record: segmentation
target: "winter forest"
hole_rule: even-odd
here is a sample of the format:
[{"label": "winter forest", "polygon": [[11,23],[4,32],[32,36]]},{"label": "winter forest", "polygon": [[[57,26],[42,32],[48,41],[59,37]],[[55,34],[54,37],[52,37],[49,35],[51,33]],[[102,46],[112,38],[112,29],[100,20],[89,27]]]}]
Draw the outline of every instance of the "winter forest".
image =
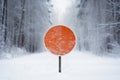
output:
[{"label": "winter forest", "polygon": [[[120,0],[0,0],[0,80],[120,80]],[[47,41],[54,45],[52,47],[56,49],[56,45],[58,45],[56,55],[50,53],[53,53],[46,45]],[[51,34],[46,38],[46,34],[52,27],[57,26],[57,29],[56,31],[50,31],[55,36],[51,36]],[[67,26],[68,30],[63,33],[62,29],[58,28],[60,25]],[[73,49],[69,52],[66,48]],[[68,44],[68,43],[72,43],[72,47]],[[47,44],[49,45],[51,49],[51,45]],[[62,51],[66,50],[67,52]],[[63,39],[61,38],[65,38],[65,40]],[[68,38],[69,40],[67,43]],[[63,52],[63,55],[61,53]],[[55,43],[55,48],[54,46]]]},{"label": "winter forest", "polygon": [[91,52],[96,55],[105,56],[113,56],[117,57],[120,56],[120,0],[0,0],[0,57],[12,56],[17,55],[23,55],[22,52],[18,52],[22,50],[27,52],[30,54],[37,52],[42,52],[46,51],[43,40],[46,32],[49,28],[55,25],[62,24],[62,25],[66,25],[73,30],[76,36],[77,40],[74,50],[85,51]]}]

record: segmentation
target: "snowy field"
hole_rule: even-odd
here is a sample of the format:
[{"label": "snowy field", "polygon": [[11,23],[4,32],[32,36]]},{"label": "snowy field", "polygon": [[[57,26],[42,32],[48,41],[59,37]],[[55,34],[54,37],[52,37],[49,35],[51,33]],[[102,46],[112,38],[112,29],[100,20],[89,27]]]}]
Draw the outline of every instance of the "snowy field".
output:
[{"label": "snowy field", "polygon": [[0,80],[120,80],[120,59],[118,58],[101,57],[96,56],[91,54],[92,53],[74,51],[62,57],[62,73],[58,73],[58,57],[55,55],[50,54],[52,53],[47,52],[34,54],[22,56],[23,57],[19,57],[12,59],[4,59],[0,60]]}]

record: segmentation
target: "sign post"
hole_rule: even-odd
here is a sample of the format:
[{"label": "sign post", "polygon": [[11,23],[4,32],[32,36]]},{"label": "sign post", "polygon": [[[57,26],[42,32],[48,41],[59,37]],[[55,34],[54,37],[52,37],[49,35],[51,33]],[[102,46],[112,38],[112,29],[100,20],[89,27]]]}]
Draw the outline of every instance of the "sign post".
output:
[{"label": "sign post", "polygon": [[61,64],[62,56],[68,53],[74,48],[76,40],[75,36],[72,30],[65,26],[61,25],[56,25],[58,26],[55,26],[49,29],[45,35],[44,40],[45,45],[48,50],[52,53],[56,55],[58,55],[59,59],[58,57],[59,61],[58,59],[59,65],[59,70],[58,70],[60,74],[62,71],[62,65],[61,67],[62,62]]},{"label": "sign post", "polygon": [[61,73],[61,56],[59,56],[59,73]]}]

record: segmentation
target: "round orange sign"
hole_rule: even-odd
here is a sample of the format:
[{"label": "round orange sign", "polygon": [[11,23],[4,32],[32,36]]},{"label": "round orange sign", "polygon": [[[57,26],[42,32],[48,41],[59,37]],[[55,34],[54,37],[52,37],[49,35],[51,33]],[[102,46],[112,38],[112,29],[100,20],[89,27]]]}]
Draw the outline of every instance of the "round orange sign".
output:
[{"label": "round orange sign", "polygon": [[47,47],[49,51],[56,55],[64,55],[68,53],[72,50],[75,45],[76,38],[75,37],[74,33],[71,31],[73,30],[71,30],[67,27],[62,25],[59,25],[55,26],[49,29],[46,34],[44,38],[44,42],[46,47]]}]

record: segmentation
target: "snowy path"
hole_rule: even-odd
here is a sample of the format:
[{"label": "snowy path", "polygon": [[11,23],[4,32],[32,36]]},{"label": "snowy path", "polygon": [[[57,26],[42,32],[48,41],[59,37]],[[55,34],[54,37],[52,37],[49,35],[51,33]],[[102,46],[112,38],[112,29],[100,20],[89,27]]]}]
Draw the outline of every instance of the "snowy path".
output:
[{"label": "snowy path", "polygon": [[103,57],[97,57],[97,56],[85,53],[80,52],[82,53],[75,51],[77,52],[72,52],[69,54],[62,57],[62,73],[58,73],[58,57],[54,55],[51,55],[51,53],[47,52],[35,54],[33,54],[21,57],[13,59],[5,60],[0,60],[0,80],[120,80],[120,59],[116,59]]}]

